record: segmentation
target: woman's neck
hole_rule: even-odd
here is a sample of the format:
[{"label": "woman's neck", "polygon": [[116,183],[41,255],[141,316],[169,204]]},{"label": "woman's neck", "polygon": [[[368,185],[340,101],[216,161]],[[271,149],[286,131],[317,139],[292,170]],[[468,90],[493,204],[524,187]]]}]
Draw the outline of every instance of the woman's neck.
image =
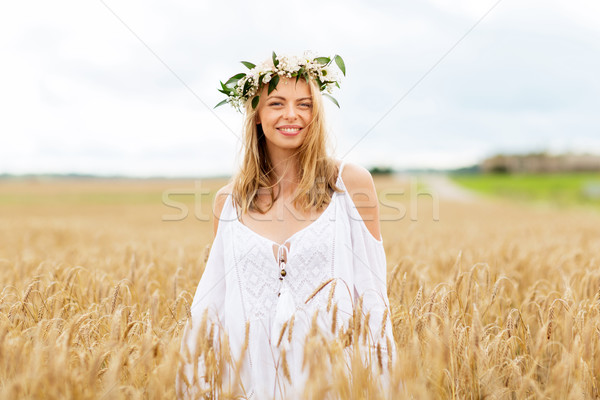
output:
[{"label": "woman's neck", "polygon": [[278,190],[281,190],[281,196],[285,198],[293,194],[299,182],[299,178],[300,174],[298,157],[291,153],[286,154],[270,154],[270,159],[273,170],[275,182],[279,181],[279,185],[276,186],[275,190],[275,194],[277,194]]}]

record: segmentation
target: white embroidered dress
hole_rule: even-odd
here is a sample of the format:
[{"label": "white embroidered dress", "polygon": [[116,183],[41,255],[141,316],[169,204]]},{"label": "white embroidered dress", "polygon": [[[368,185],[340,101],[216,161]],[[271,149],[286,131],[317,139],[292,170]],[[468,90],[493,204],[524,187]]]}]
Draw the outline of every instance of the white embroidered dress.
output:
[{"label": "white embroidered dress", "polygon": [[[381,324],[388,301],[386,289],[386,258],[382,241],[375,239],[366,226],[348,193],[341,177],[344,164],[342,161],[336,183],[344,192],[334,192],[330,203],[318,218],[280,244],[261,236],[239,221],[236,207],[230,194],[227,198],[221,214],[217,231],[204,272],[196,291],[191,309],[191,318],[186,325],[181,347],[183,353],[186,348],[193,355],[197,332],[204,312],[208,310],[210,319],[227,331],[233,358],[237,358],[243,348],[246,322],[249,321],[249,341],[241,373],[241,392],[247,399],[300,398],[306,374],[302,366],[304,336],[308,333],[314,312],[319,309],[317,321],[323,331],[331,331],[332,313],[326,311],[331,283],[337,281],[332,302],[338,304],[337,327],[346,326],[355,302],[363,295],[363,314],[370,313],[370,328],[373,347],[379,342],[387,355],[387,341],[393,342],[389,311],[385,326]],[[177,388],[179,398],[193,398],[194,388],[184,388],[178,375]],[[294,320],[291,343],[287,331],[277,347],[283,325],[293,316]],[[281,360],[281,351],[286,348],[286,357],[292,385],[284,376]],[[183,369],[189,383],[193,380],[193,365],[188,363]],[[307,301],[319,286],[333,278],[329,284]],[[198,361],[199,375],[202,376],[202,362]],[[395,359],[393,347],[389,355]],[[280,273],[285,268],[285,277]]]}]

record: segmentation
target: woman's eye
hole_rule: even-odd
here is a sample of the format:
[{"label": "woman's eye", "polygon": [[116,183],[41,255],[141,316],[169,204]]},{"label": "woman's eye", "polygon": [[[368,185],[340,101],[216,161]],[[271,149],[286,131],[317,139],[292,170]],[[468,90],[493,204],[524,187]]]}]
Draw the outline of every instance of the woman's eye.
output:
[{"label": "woman's eye", "polygon": [[300,105],[303,107],[311,107],[311,104],[309,103],[301,103]]},{"label": "woman's eye", "polygon": [[269,106],[277,106],[282,104],[279,102],[273,102],[269,104],[271,105]]}]

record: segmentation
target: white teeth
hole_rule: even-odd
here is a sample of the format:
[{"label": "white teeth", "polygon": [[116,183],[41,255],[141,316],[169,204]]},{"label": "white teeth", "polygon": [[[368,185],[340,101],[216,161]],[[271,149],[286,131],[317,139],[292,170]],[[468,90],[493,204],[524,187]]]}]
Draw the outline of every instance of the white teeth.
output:
[{"label": "white teeth", "polygon": [[296,132],[300,130],[299,128],[280,128],[281,131],[288,132]]}]

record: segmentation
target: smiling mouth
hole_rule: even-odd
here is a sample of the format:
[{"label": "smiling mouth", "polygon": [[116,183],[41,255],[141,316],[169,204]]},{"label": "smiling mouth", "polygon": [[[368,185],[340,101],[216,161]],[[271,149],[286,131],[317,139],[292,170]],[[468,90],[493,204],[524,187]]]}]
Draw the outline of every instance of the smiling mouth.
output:
[{"label": "smiling mouth", "polygon": [[296,128],[276,128],[280,131],[286,133],[296,133],[300,131],[302,129],[298,127]]},{"label": "smiling mouth", "polygon": [[298,134],[302,129],[303,128],[297,127],[290,128],[286,127],[281,127],[283,128],[277,128],[277,130],[281,132],[283,135],[290,136],[294,136]]}]

